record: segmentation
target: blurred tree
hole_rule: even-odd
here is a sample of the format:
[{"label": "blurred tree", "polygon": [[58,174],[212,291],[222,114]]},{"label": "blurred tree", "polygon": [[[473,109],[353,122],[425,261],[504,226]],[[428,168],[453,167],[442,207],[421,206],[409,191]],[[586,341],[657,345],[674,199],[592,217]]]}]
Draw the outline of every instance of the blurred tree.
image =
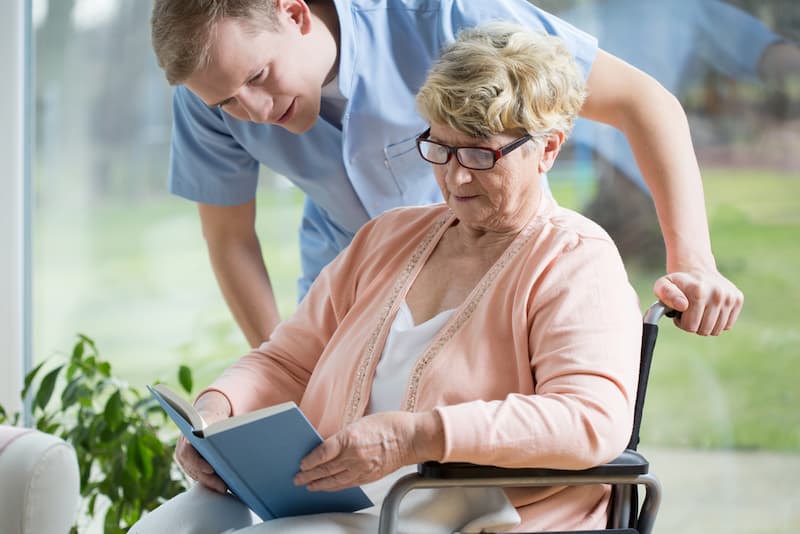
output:
[{"label": "blurred tree", "polygon": [[170,89],[157,67],[151,48],[149,27],[150,3],[133,0],[123,0],[113,19],[106,25],[94,30],[94,35],[87,36],[86,43],[98,67],[98,79],[103,81],[93,88],[89,132],[92,147],[91,181],[93,195],[97,197],[116,195],[127,199],[164,193],[168,163],[170,116]]}]

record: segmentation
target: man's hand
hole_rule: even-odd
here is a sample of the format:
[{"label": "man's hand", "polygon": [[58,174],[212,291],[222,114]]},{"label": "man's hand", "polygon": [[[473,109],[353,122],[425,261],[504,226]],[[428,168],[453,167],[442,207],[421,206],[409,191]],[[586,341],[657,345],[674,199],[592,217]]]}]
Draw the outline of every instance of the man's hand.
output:
[{"label": "man's hand", "polygon": [[743,305],[744,296],[736,286],[717,271],[704,271],[674,272],[659,278],[654,285],[654,293],[664,304],[682,313],[680,317],[674,319],[675,324],[685,331],[705,336],[709,335],[718,336],[722,331],[731,329],[738,317]]},{"label": "man's hand", "polygon": [[333,491],[361,485],[378,480],[403,466],[440,458],[443,453],[443,442],[441,421],[434,412],[416,413],[396,411],[373,414],[356,421],[327,439],[302,460],[300,471],[295,478],[295,485],[306,485],[310,491],[322,490]]},{"label": "man's hand", "polygon": [[[227,487],[211,466],[182,435],[176,445],[175,460],[189,477],[209,488],[223,494],[227,493]],[[231,416],[231,407],[226,397],[217,391],[209,391],[198,398],[195,404],[196,409],[208,425]]]}]

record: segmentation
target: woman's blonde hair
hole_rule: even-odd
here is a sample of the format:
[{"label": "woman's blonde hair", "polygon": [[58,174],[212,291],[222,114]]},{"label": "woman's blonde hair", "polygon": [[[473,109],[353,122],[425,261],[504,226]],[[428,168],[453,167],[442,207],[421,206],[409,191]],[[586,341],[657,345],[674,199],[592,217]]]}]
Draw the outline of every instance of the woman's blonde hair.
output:
[{"label": "woman's blonde hair", "polygon": [[151,20],[151,41],[159,65],[164,71],[168,82],[172,85],[183,83],[200,67],[204,66],[208,61],[210,46],[219,21],[225,18],[235,19],[242,23],[245,29],[254,33],[260,30],[273,30],[278,26],[275,0],[154,0]]},{"label": "woman's blonde hair", "polygon": [[469,136],[480,139],[508,131],[522,130],[537,138],[556,131],[568,134],[585,98],[585,84],[583,74],[560,39],[533,31],[511,23],[493,22],[482,26],[461,31],[454,42],[444,49],[439,60],[435,62],[417,96],[417,106],[422,116],[430,123],[444,124]]}]

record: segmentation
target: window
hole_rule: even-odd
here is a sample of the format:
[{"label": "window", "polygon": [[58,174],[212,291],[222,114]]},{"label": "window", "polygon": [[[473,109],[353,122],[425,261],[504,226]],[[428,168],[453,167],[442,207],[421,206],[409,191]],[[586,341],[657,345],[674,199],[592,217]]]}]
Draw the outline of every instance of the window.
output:
[{"label": "window", "polygon": [[[150,46],[149,23],[150,3],[131,0],[83,0],[50,2],[37,0],[33,5],[36,82],[36,133],[34,167],[33,312],[33,342],[37,360],[55,352],[69,350],[78,331],[96,340],[101,355],[112,361],[115,372],[140,385],[159,379],[172,379],[181,363],[191,364],[199,383],[206,383],[248,348],[228,312],[214,279],[194,204],[170,195],[166,189],[171,123],[171,90],[157,65]],[[269,253],[271,273],[283,315],[294,309],[299,262],[296,239],[287,238],[287,230],[298,226],[302,195],[265,170],[259,200],[261,246]]]}]

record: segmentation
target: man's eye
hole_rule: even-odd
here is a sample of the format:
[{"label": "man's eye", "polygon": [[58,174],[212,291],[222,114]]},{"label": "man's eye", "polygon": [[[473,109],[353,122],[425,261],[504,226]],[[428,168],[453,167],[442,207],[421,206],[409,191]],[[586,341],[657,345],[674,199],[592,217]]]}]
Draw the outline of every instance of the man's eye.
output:
[{"label": "man's eye", "polygon": [[262,69],[257,75],[251,78],[248,82],[248,84],[253,84],[258,82],[263,79],[266,71],[266,69]]}]

